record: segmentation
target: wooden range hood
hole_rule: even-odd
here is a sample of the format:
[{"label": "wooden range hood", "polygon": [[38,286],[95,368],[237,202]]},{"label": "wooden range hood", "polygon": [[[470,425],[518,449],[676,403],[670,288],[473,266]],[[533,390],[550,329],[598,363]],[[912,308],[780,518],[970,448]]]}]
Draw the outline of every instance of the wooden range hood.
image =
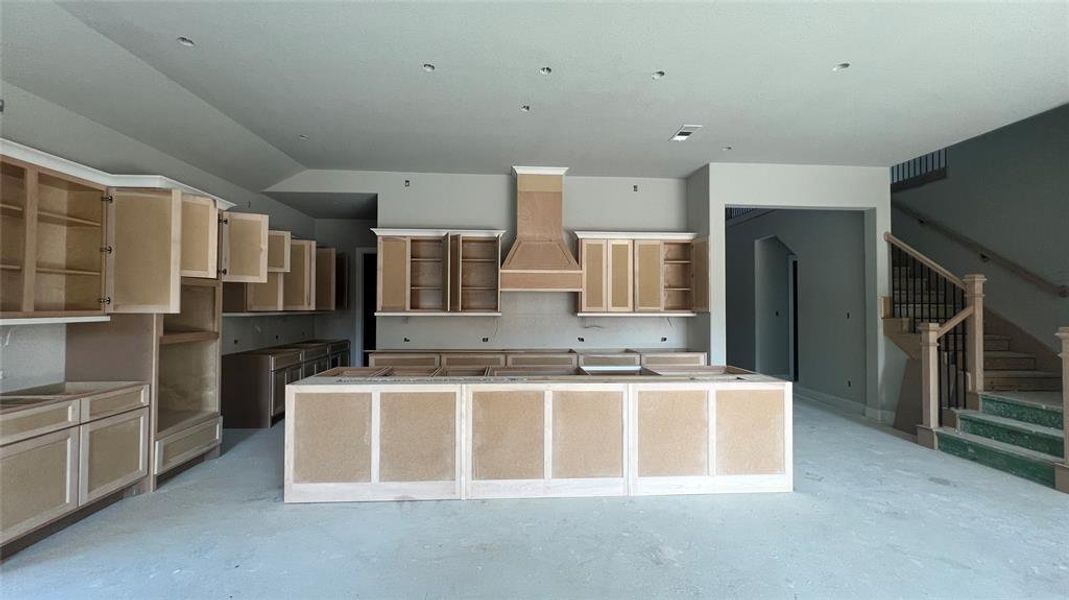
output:
[{"label": "wooden range hood", "polygon": [[514,166],[513,171],[517,179],[517,226],[516,239],[500,270],[500,288],[501,292],[516,291],[541,292],[577,292],[582,290],[582,270],[564,239],[562,220],[563,177],[568,168]]}]

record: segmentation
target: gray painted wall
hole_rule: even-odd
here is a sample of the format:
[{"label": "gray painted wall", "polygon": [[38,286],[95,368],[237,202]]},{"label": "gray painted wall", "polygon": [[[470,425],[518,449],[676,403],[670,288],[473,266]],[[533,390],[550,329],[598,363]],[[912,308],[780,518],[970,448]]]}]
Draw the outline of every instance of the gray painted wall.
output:
[{"label": "gray painted wall", "polygon": [[[866,348],[868,335],[880,335],[878,331],[867,331],[866,324],[865,246],[864,215],[861,211],[779,210],[728,228],[726,233],[727,249],[727,351],[729,363],[751,369],[757,367],[758,340],[755,292],[759,262],[755,256],[756,241],[775,235],[798,257],[799,386],[853,402],[862,410],[866,402]],[[786,281],[786,271],[777,267],[770,277]]]},{"label": "gray painted wall", "polygon": [[[387,317],[377,319],[378,348],[386,349],[407,348],[638,347],[688,347],[689,337],[685,319],[649,318],[578,318],[576,314],[577,294],[547,293],[506,293],[502,295],[501,318],[461,317]],[[505,254],[511,244],[515,222],[515,179],[510,175],[483,175],[334,171],[307,171],[270,188],[279,192],[369,192],[378,194],[378,225],[384,227],[461,228],[508,229],[503,248]],[[565,177],[563,222],[565,230],[687,231],[688,215],[685,181],[673,179]]]},{"label": "gray painted wall", "polygon": [[8,391],[52,383],[63,380],[65,364],[65,325],[32,325],[0,327],[0,391]]},{"label": "gray painted wall", "polygon": [[758,372],[776,376],[784,376],[790,374],[789,357],[789,292],[788,281],[789,267],[788,262],[793,252],[776,237],[769,237],[754,241],[754,271],[755,333],[755,367]]},{"label": "gray painted wall", "polygon": [[353,351],[361,349],[362,337],[362,323],[359,317],[361,308],[360,299],[363,287],[357,276],[358,270],[355,252],[356,248],[376,248],[376,238],[370,229],[376,225],[374,221],[338,219],[316,219],[316,239],[318,245],[332,247],[339,253],[346,253],[349,257],[349,275],[348,279],[350,306],[347,310],[338,310],[333,313],[315,317],[315,334],[318,339],[349,339]]},{"label": "gray painted wall", "polygon": [[[1069,284],[1069,237],[1065,234],[1069,217],[1069,104],[952,146],[948,152],[948,178],[893,195],[893,200],[948,226],[1058,284]],[[1007,270],[981,258],[929,228],[923,228],[898,210],[893,213],[894,234],[957,274],[978,273],[986,274],[985,300],[992,308],[1053,349],[1057,342],[1053,335],[1059,326],[1069,325],[1069,301],[1050,295],[1027,283]]]}]

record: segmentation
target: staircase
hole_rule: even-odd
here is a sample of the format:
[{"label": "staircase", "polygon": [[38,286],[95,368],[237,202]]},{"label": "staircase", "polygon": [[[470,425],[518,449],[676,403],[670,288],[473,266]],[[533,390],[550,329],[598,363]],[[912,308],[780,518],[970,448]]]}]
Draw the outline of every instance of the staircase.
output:
[{"label": "staircase", "polygon": [[[964,382],[967,376],[957,346],[964,346],[965,329],[959,332],[957,327],[940,340],[940,369],[947,369],[946,382],[941,381],[942,421],[935,430],[936,446],[941,451],[992,467],[1050,487],[1055,486],[1055,464],[1064,463],[1066,455],[1061,373],[1038,370],[1036,356],[1015,350],[1011,336],[986,334],[983,345],[984,389],[976,399],[965,400]],[[904,254],[892,252],[893,313],[885,318],[885,332],[913,358],[920,358],[921,335],[916,333],[920,323],[946,323],[966,306],[964,292],[943,276],[925,269],[919,270]]]}]

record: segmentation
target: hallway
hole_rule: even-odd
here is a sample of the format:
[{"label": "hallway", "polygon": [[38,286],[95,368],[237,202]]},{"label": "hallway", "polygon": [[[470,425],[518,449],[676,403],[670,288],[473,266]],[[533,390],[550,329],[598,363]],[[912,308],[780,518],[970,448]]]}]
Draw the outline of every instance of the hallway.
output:
[{"label": "hallway", "polygon": [[158,492],[116,504],[11,558],[1,566],[0,594],[5,598],[164,598],[471,597],[691,597],[878,598],[1055,598],[1069,593],[1069,496],[991,469],[927,449],[824,407],[798,401],[795,410],[795,494],[298,505],[281,504],[282,427],[256,432],[228,431],[225,455],[169,482]]}]

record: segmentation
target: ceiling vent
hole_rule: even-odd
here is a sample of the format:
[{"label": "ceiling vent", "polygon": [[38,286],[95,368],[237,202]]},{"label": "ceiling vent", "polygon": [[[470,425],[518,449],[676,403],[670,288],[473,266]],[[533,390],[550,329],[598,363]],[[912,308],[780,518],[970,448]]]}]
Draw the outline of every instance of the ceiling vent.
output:
[{"label": "ceiling vent", "polygon": [[690,125],[684,124],[670,139],[670,141],[678,142],[687,140],[703,126],[701,125]]}]

